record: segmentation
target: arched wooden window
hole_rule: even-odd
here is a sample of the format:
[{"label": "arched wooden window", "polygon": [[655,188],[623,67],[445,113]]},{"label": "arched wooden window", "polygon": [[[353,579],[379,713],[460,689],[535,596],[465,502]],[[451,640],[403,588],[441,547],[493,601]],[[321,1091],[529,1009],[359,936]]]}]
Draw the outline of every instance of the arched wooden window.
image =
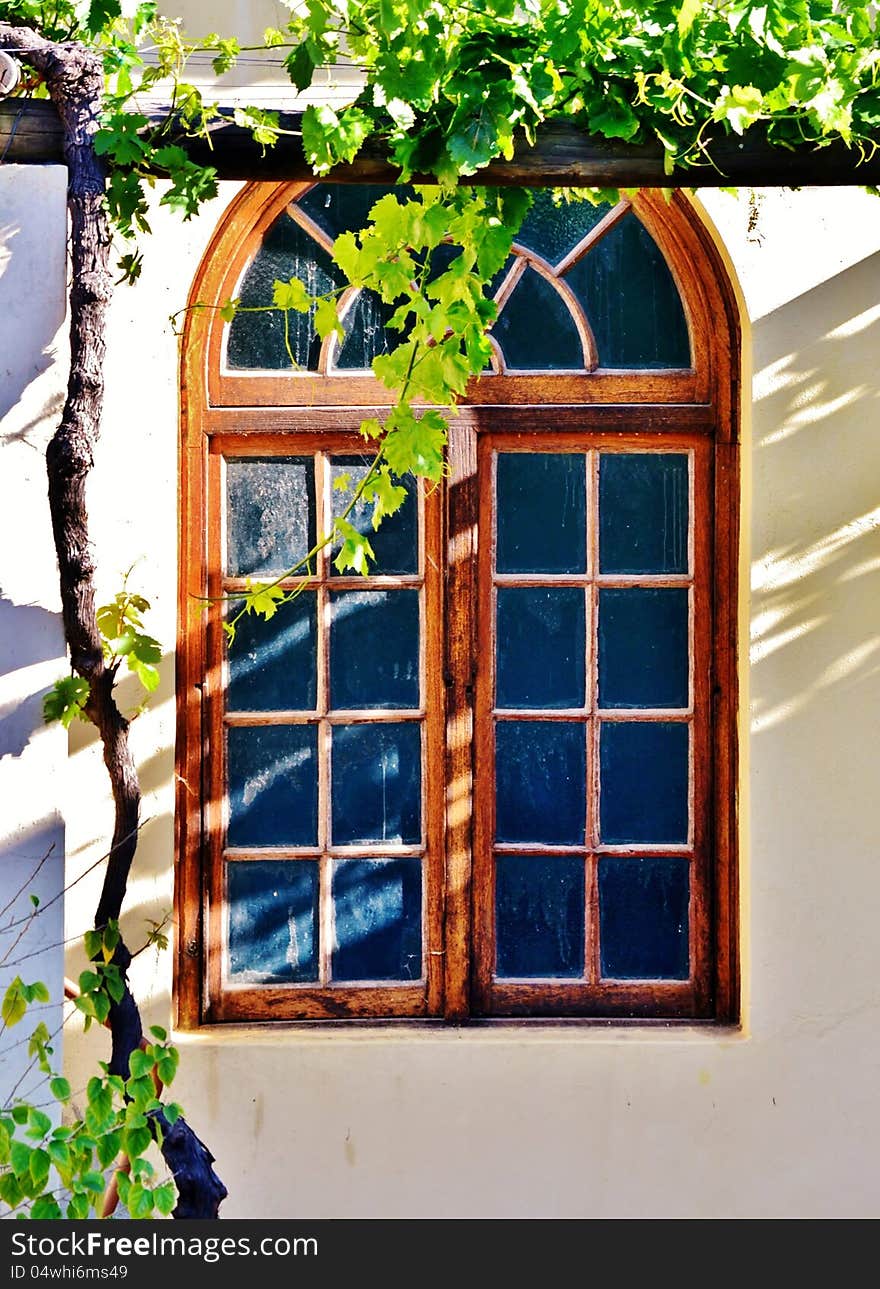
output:
[{"label": "arched wooden window", "polygon": [[[368,292],[344,291],[338,304],[345,335],[321,342],[305,314],[245,313],[226,323],[217,309],[191,310],[184,339],[178,760],[178,992],[181,1023],[369,1017],[560,1015],[729,1021],[737,1018],[735,788],[738,329],[732,291],[712,241],[685,197],[645,194],[612,207],[555,203],[539,192],[510,258],[489,288],[498,305],[491,368],[473,383],[450,433],[448,478],[436,489],[407,482],[407,503],[375,536],[376,563],[366,578],[339,575],[329,550],[316,558],[303,593],[267,623],[246,621],[228,648],[222,614],[249,579],[273,579],[306,553],[343,503],[338,487],[367,468],[358,426],[390,401],[368,365],[387,346],[385,306]],[[299,275],[314,293],[344,284],[330,256],[339,232],[361,226],[382,189],[364,185],[249,185],[228,210],[199,269],[190,303],[267,305],[274,280]],[[370,508],[359,506],[353,521],[370,524]]]}]

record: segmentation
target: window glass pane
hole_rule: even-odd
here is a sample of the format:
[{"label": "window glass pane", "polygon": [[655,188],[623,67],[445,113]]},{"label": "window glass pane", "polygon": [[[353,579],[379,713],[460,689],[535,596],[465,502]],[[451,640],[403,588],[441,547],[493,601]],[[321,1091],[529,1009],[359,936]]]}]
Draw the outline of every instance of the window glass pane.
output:
[{"label": "window glass pane", "polygon": [[686,573],[688,569],[688,457],[684,453],[603,453],[600,457],[599,497],[599,526],[600,572],[629,574],[648,573]]},{"label": "window glass pane", "polygon": [[343,370],[368,370],[374,357],[387,352],[402,340],[402,333],[394,331],[386,333],[385,328],[387,321],[395,311],[395,305],[384,304],[379,296],[365,289],[360,292],[347,311],[343,321],[345,339],[340,342],[334,363],[335,368]]},{"label": "window glass pane", "polygon": [[585,459],[583,454],[499,453],[497,459],[497,536],[496,565],[498,573],[584,573],[586,566],[586,516]]},{"label": "window glass pane", "polygon": [[333,866],[332,888],[334,912],[335,940],[332,958],[332,977],[338,981],[392,980],[418,980],[421,976],[421,860],[412,859],[353,860],[336,861]]},{"label": "window glass pane", "polygon": [[260,575],[279,575],[305,557],[315,544],[314,464],[311,458],[276,457],[272,458],[231,458],[226,461],[227,574],[231,576]]},{"label": "window glass pane", "polygon": [[330,672],[330,699],[332,709],[385,708],[418,708],[419,701],[419,592],[415,590],[333,592],[331,596]]},{"label": "window glass pane", "polygon": [[227,894],[229,910],[229,971],[238,983],[262,983],[312,981],[318,979],[318,953],[317,936],[319,879],[317,861],[277,862],[232,862],[227,865]]},{"label": "window glass pane", "polygon": [[579,977],[583,975],[585,955],[584,942],[585,913],[584,862],[581,858],[562,856],[522,856],[502,855],[497,857],[496,876],[496,973],[498,977]]},{"label": "window glass pane", "polygon": [[585,594],[581,588],[537,588],[505,587],[497,591],[497,675],[496,702],[498,707],[517,708],[552,708],[583,707],[585,694]]},{"label": "window glass pane", "polygon": [[518,244],[526,247],[555,265],[580,243],[589,231],[599,223],[612,208],[606,202],[595,206],[587,200],[575,200],[555,204],[550,193],[541,190],[534,193],[534,201],[515,240]]},{"label": "window glass pane", "polygon": [[311,725],[234,727],[227,731],[229,807],[228,846],[312,846],[317,844],[317,728]]},{"label": "window glass pane", "polygon": [[584,355],[580,337],[567,304],[556,288],[532,268],[527,268],[505,304],[492,328],[492,333],[501,348],[508,367],[513,370],[584,369]]},{"label": "window glass pane", "polygon": [[[442,242],[430,252],[430,266],[427,279],[428,284],[433,282],[448,271],[454,262],[461,259],[463,252],[461,245],[454,242]],[[419,261],[424,262],[421,255]]]},{"label": "window glass pane", "polygon": [[[274,280],[286,281],[295,276],[301,279],[310,295],[320,295],[343,286],[346,280],[326,252],[284,212],[268,231],[259,250],[245,274],[239,293],[241,305],[248,307],[272,306]],[[269,312],[238,312],[228,328],[227,361],[231,369],[294,370],[285,342],[284,314],[272,308]],[[291,311],[287,313],[288,340],[296,367],[313,371],[317,369],[321,343],[313,327],[313,310],[306,314]]]},{"label": "window glass pane", "polygon": [[686,321],[675,283],[657,244],[631,211],[595,244],[565,276],[585,310],[595,335],[600,366],[607,368],[689,368],[690,350]]},{"label": "window glass pane", "polygon": [[601,974],[605,978],[687,979],[689,974],[688,919],[689,883],[689,862],[680,857],[659,857],[631,858],[603,857],[599,859],[598,878],[599,891]]},{"label": "window glass pane", "polygon": [[[383,519],[377,531],[373,529],[372,520],[375,507],[373,502],[358,501],[347,519],[360,532],[367,535],[376,558],[369,571],[374,575],[405,575],[418,573],[418,507],[417,482],[410,474],[394,481],[406,489],[408,495],[398,511]],[[339,518],[348,506],[355,491],[369,471],[370,461],[358,456],[333,457],[331,471],[334,484],[339,483],[339,488],[334,487],[332,495],[332,509],[334,518]],[[334,557],[341,546],[337,541],[331,550]],[[346,475],[349,481],[346,488],[340,487]],[[331,576],[339,576],[337,570],[331,566]]]},{"label": "window glass pane", "polygon": [[364,227],[371,209],[378,200],[389,192],[394,192],[400,200],[412,196],[412,189],[405,186],[394,187],[385,185],[355,184],[318,184],[298,199],[297,205],[326,233],[334,240],[342,231],[359,231]]},{"label": "window glass pane", "polygon": [[604,844],[686,843],[688,837],[689,733],[687,724],[667,722],[603,722],[600,736],[600,834]]},{"label": "window glass pane", "polygon": [[599,706],[609,708],[682,708],[687,706],[689,685],[688,650],[688,590],[684,588],[602,588],[599,592],[599,617],[598,626]]},{"label": "window glass pane", "polygon": [[584,724],[564,721],[504,721],[496,723],[496,839],[502,842],[528,842],[584,845],[586,809],[586,774],[585,729]]},{"label": "window glass pane", "polygon": [[[316,645],[317,625],[316,600],[314,592],[304,591],[292,601],[281,605],[269,621],[252,614],[245,615],[236,623],[234,640],[227,646],[229,674],[227,705],[233,711],[315,710],[317,698]],[[241,602],[233,602],[228,615],[231,619],[240,610]]]},{"label": "window glass pane", "polygon": [[421,841],[421,729],[416,722],[395,723],[334,726],[332,736],[332,841],[335,846],[386,842],[418,845]]}]

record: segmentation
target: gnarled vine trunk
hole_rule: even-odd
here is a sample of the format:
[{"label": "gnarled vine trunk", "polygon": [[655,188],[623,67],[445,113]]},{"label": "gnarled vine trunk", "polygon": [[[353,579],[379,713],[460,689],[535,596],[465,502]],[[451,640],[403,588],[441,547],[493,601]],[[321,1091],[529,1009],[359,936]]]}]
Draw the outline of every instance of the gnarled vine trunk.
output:
[{"label": "gnarled vine trunk", "polygon": [[[29,27],[0,22],[0,49],[11,49],[43,79],[62,123],[68,177],[67,198],[70,226],[70,371],[62,420],[47,448],[48,494],[60,578],[63,624],[73,670],[90,683],[89,697],[85,712],[99,732],[115,808],[113,837],[95,920],[98,929],[120,916],[137,843],[140,800],[139,782],[128,739],[129,722],[122,715],[113,696],[115,669],[105,666],[96,616],[94,573],[85,494],[99,433],[103,402],[106,313],[112,290],[109,265],[110,233],[104,201],[105,173],[92,143],[102,104],[103,74],[101,56],[76,43],[54,44]],[[174,1217],[215,1218],[227,1190],[212,1168],[213,1157],[182,1118],[172,1126],[163,1120],[162,1152],[179,1188]],[[111,1006],[109,1021],[112,1038],[110,1072],[128,1077],[130,1056],[143,1039],[140,1013],[125,976],[132,957],[121,940],[114,957],[127,983],[122,1000]]]}]

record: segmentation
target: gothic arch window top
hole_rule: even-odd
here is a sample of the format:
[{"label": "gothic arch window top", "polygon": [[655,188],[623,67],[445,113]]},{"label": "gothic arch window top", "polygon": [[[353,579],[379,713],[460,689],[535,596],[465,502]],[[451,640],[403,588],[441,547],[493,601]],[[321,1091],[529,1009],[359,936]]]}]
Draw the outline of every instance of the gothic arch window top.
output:
[{"label": "gothic arch window top", "polygon": [[[539,190],[508,261],[487,288],[500,307],[491,334],[493,357],[484,374],[471,382],[464,402],[474,406],[498,404],[711,404],[738,338],[736,315],[716,281],[726,273],[710,236],[686,195],[643,190],[611,207],[583,200],[555,203],[549,191]],[[385,186],[320,183],[253,183],[244,187],[227,209],[194,281],[186,327],[186,351],[203,353],[203,362],[187,371],[187,384],[199,383],[212,407],[383,406],[393,397],[369,369],[373,358],[398,340],[384,328],[391,309],[369,292],[348,289],[332,258],[333,241],[342,231],[362,228],[375,201],[390,190]],[[287,314],[288,338],[296,365],[291,364],[284,338],[284,318],[270,309],[273,282],[299,275],[314,292],[337,290],[344,338],[319,341],[309,315]],[[231,324],[224,321],[219,308],[233,297],[264,312],[239,313]],[[441,246],[432,254],[439,260],[457,253],[453,246]]]},{"label": "gothic arch window top", "polygon": [[[678,289],[664,256],[628,201],[594,206],[586,201],[557,204],[547,192],[538,193],[508,262],[488,288],[500,310],[492,333],[495,373],[613,370],[687,370],[692,366],[688,328]],[[316,184],[290,201],[268,226],[241,276],[236,293],[245,307],[271,304],[273,280],[299,276],[315,295],[343,287],[344,278],[332,260],[333,241],[343,231],[362,227],[373,204],[389,189],[377,186]],[[339,313],[346,339],[331,338],[321,345],[311,315],[289,314],[287,345],[279,312],[239,313],[226,330],[222,364],[228,373],[290,370],[289,344],[299,373],[329,375],[368,371],[373,358],[387,349],[385,322],[393,310],[369,291],[346,290],[339,297]]]}]

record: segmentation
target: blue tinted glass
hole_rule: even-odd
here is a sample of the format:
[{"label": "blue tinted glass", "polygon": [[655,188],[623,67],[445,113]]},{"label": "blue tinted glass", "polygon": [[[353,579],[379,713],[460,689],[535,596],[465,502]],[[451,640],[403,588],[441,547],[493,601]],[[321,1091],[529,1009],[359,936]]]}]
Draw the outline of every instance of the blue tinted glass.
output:
[{"label": "blue tinted glass", "polygon": [[[461,245],[451,242],[440,244],[431,251],[430,265],[427,280],[429,284],[447,272],[455,261],[460,260],[463,254]],[[420,261],[423,262],[423,257],[419,256]]]},{"label": "blue tinted glass", "polygon": [[313,981],[318,977],[317,927],[319,882],[317,861],[277,862],[236,862],[227,864],[227,889],[229,909],[229,970],[238,983],[259,983]]},{"label": "blue tinted glass", "polygon": [[421,861],[417,859],[337,860],[333,866],[332,890],[334,911],[335,943],[332,958],[332,977],[338,981],[389,980],[418,980],[421,976]]},{"label": "blue tinted glass", "polygon": [[384,842],[419,844],[421,839],[421,730],[416,722],[334,726],[332,737],[332,841],[335,846]]},{"label": "blue tinted glass", "polygon": [[686,588],[603,588],[599,590],[598,648],[599,670],[599,706],[607,708],[681,708],[687,706],[689,683],[688,652],[688,592]]},{"label": "blue tinted glass", "polygon": [[690,367],[690,350],[687,326],[677,288],[664,258],[648,232],[632,213],[628,213],[619,223],[597,242],[565,276],[584,308],[595,334],[600,367],[648,369]]},{"label": "blue tinted glass", "polygon": [[585,595],[581,588],[508,588],[497,591],[497,662],[496,703],[499,708],[562,708],[583,706],[585,693]]},{"label": "blue tinted glass", "polygon": [[689,974],[688,906],[689,898],[689,864],[686,859],[675,857],[649,857],[634,859],[604,857],[599,860],[598,879],[599,891],[601,972],[603,977],[623,979],[687,979]]},{"label": "blue tinted glass", "polygon": [[583,454],[499,453],[497,459],[497,535],[496,566],[499,573],[583,573],[586,567],[586,515],[585,460]]},{"label": "blue tinted glass", "polygon": [[227,552],[226,571],[229,576],[260,575],[278,575],[291,568],[306,556],[315,544],[314,464],[312,458],[279,457],[271,458],[227,458],[226,465],[226,508]]},{"label": "blue tinted glass", "polygon": [[572,722],[504,721],[496,723],[496,839],[502,842],[527,842],[583,845],[585,840],[586,792],[585,726]]},{"label": "blue tinted glass", "polygon": [[[308,292],[315,296],[325,294],[344,285],[345,279],[328,254],[284,212],[268,231],[258,252],[246,272],[239,295],[242,307],[272,306],[274,280],[286,281],[295,276],[302,280]],[[273,309],[268,312],[238,312],[230,325],[228,333],[227,360],[231,369],[295,370],[296,367],[313,371],[317,369],[321,343],[313,326],[314,309],[307,314],[290,311],[286,313],[289,343],[295,366],[291,362],[285,342],[284,314]]]},{"label": "blue tinted glass", "polygon": [[606,202],[595,206],[587,200],[575,199],[554,204],[551,193],[541,190],[534,193],[533,203],[515,240],[518,244],[528,248],[555,265],[580,243],[589,231],[612,209]]},{"label": "blue tinted glass", "polygon": [[[417,482],[410,474],[394,482],[406,490],[407,496],[398,511],[382,520],[378,530],[374,530],[372,523],[375,506],[373,502],[358,501],[346,519],[359,531],[367,536],[375,556],[375,562],[371,563],[370,573],[374,575],[404,575],[418,573],[418,552],[417,537],[418,513]],[[342,516],[358,487],[368,473],[370,462],[361,457],[346,456],[333,458],[331,472],[334,483],[340,486],[333,489],[332,508],[334,519]],[[331,550],[334,557],[341,546],[337,541]],[[335,567],[331,567],[331,576],[339,576]],[[344,575],[351,576],[350,570]]]},{"label": "blue tinted glass", "polygon": [[283,726],[233,727],[227,731],[228,765],[228,788],[230,813],[227,845],[246,847],[271,846],[312,846],[317,844],[317,727],[312,725]]},{"label": "blue tinted glass", "polygon": [[515,370],[583,369],[585,364],[582,344],[568,305],[554,286],[532,268],[527,268],[505,304],[492,328],[492,334],[502,349],[508,368]]},{"label": "blue tinted glass", "polygon": [[600,834],[604,844],[686,843],[688,835],[689,733],[687,724],[667,722],[604,722],[600,733]]},{"label": "blue tinted glass", "polygon": [[369,368],[374,357],[387,352],[401,342],[401,332],[386,333],[385,328],[388,320],[395,311],[396,305],[383,303],[380,297],[372,291],[362,290],[348,309],[343,320],[345,339],[340,342],[334,365],[340,370],[365,370]]},{"label": "blue tinted glass", "polygon": [[604,573],[686,573],[688,569],[688,457],[684,454],[662,453],[603,453],[600,457],[599,493],[599,527],[600,571]]},{"label": "blue tinted glass", "polygon": [[370,210],[380,198],[393,191],[400,201],[412,197],[412,189],[407,186],[392,187],[385,185],[357,184],[318,184],[298,199],[297,205],[326,233],[333,239],[344,231],[359,232],[366,224]]},{"label": "blue tinted glass", "polygon": [[[282,605],[268,621],[250,613],[236,623],[234,640],[228,647],[229,680],[226,705],[233,711],[315,710],[317,696],[316,643],[317,622],[316,599],[314,592],[303,592],[293,601]],[[229,615],[233,618],[240,608],[240,602],[232,604]]]},{"label": "blue tinted glass", "polygon": [[418,708],[419,701],[419,592],[415,590],[334,592],[331,596],[330,667],[330,700],[332,709],[393,708]]},{"label": "blue tinted glass", "polygon": [[498,977],[579,977],[583,975],[585,958],[585,909],[584,860],[563,856],[523,856],[503,855],[497,857],[496,878],[496,973]]}]

